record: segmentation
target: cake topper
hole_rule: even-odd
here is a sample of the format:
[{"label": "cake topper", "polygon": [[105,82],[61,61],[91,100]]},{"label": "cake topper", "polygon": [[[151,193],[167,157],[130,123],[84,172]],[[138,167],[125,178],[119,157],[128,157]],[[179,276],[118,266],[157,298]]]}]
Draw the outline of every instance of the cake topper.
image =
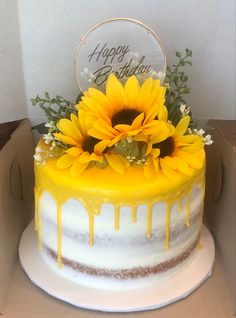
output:
[{"label": "cake topper", "polygon": [[119,80],[123,83],[130,77],[134,75],[138,78],[141,83],[150,76],[155,79],[160,79],[162,83],[165,77],[167,64],[166,63],[166,55],[158,37],[151,29],[139,21],[127,18],[117,18],[104,21],[96,25],[91,30],[90,29],[80,41],[75,55],[74,68],[76,82],[82,93],[90,87],[95,87],[100,90],[104,90],[106,81],[110,73],[114,73]]}]

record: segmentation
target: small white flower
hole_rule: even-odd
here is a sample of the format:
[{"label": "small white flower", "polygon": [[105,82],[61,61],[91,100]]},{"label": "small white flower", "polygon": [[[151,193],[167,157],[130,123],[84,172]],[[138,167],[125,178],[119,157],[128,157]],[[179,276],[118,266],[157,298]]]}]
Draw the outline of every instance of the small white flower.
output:
[{"label": "small white flower", "polygon": [[203,136],[205,133],[205,131],[201,128],[198,132],[199,135]]},{"label": "small white flower", "polygon": [[126,139],[128,143],[132,143],[132,137],[130,136],[129,135]]},{"label": "small white flower", "polygon": [[192,134],[193,132],[191,128],[188,128],[187,131],[188,134]]},{"label": "small white flower", "polygon": [[205,144],[207,145],[211,145],[213,142],[214,141],[210,138],[212,138],[211,135],[207,134],[209,135],[206,135],[203,139]]},{"label": "small white flower", "polygon": [[168,89],[170,89],[170,87],[169,83],[164,83],[164,86]]},{"label": "small white flower", "polygon": [[201,128],[202,129],[197,130],[199,129],[193,129],[193,131],[192,132],[197,135],[203,137],[203,136],[205,133],[205,131]]},{"label": "small white flower", "polygon": [[188,115],[190,111],[190,107],[184,104],[181,104],[180,109],[182,116],[184,116]]},{"label": "small white flower", "polygon": [[40,162],[41,160],[41,155],[36,153],[33,157],[34,157],[35,161]]}]

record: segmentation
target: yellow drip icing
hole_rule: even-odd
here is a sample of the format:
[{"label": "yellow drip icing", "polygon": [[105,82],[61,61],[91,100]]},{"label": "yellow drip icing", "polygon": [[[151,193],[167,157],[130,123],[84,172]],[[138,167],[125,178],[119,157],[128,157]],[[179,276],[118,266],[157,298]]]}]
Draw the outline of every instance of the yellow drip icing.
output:
[{"label": "yellow drip icing", "polygon": [[204,210],[204,206],[205,190],[205,178],[203,178],[201,183],[201,187],[200,185],[202,192],[202,203],[200,216],[199,229],[199,233],[197,246],[199,249],[203,248],[203,245],[201,241],[202,231],[203,218]]},{"label": "yellow drip icing", "polygon": [[137,220],[137,207],[136,206],[132,206],[132,221],[134,224]]},{"label": "yellow drip icing", "polygon": [[168,201],[166,204],[166,217],[165,234],[165,249],[169,249],[169,245],[170,233],[170,223],[171,209],[171,205]]},{"label": "yellow drip icing", "polygon": [[119,229],[120,219],[120,208],[119,206],[115,206],[115,214],[114,223],[114,227],[117,231]]},{"label": "yellow drip icing", "polygon": [[152,234],[152,207],[153,207],[151,204],[147,206],[147,226],[146,235],[148,239],[150,239]]},{"label": "yellow drip icing", "polygon": [[94,245],[94,216],[95,215],[91,214],[89,216],[89,244],[90,246]]},{"label": "yellow drip icing", "polygon": [[61,258],[62,252],[62,206],[59,202],[57,205],[57,229],[58,245],[57,260],[57,264],[60,269],[62,266],[62,262]]},{"label": "yellow drip icing", "polygon": [[188,228],[190,225],[190,202],[191,192],[189,192],[186,197],[186,219],[185,223]]}]

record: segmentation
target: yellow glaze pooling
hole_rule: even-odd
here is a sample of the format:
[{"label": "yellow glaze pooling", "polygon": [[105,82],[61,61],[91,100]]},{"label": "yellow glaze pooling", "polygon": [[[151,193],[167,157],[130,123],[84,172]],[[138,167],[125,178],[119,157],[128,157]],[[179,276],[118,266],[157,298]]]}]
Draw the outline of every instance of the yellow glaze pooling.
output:
[{"label": "yellow glaze pooling", "polygon": [[[56,163],[57,159],[49,159],[45,165],[35,165],[35,199],[36,203],[35,216],[35,228],[38,232],[38,243],[40,250],[42,247],[42,225],[40,203],[41,196],[45,191],[49,192],[54,199],[57,205],[58,249],[58,267],[62,265],[61,259],[62,247],[62,207],[65,202],[72,198],[81,202],[87,210],[89,221],[89,245],[94,245],[94,219],[99,215],[101,206],[105,203],[111,203],[114,207],[114,228],[119,231],[120,213],[120,206],[130,206],[132,210],[132,222],[136,222],[137,218],[137,207],[141,204],[145,204],[147,209],[146,234],[147,238],[151,238],[152,232],[152,213],[153,205],[158,202],[165,202],[166,206],[166,232],[165,249],[169,248],[170,231],[171,209],[172,205],[176,203],[180,212],[182,209],[182,201],[185,196],[186,200],[186,226],[190,226],[189,222],[191,213],[190,208],[190,199],[193,186],[196,182],[202,189],[202,196],[204,199],[204,181],[205,167],[199,170],[194,170],[191,176],[185,176],[182,174],[177,174],[170,180],[165,177],[160,173],[156,178],[149,180],[144,178],[142,167],[138,165],[129,167],[125,174],[125,183],[124,176],[115,172],[108,166],[104,169],[93,167],[86,170],[78,177],[74,178],[71,177],[68,170],[61,170],[57,168]],[[204,163],[205,159],[205,152],[200,150],[198,154]],[[203,206],[202,204],[201,221],[203,216]],[[201,224],[199,226],[199,234],[201,231]]]}]

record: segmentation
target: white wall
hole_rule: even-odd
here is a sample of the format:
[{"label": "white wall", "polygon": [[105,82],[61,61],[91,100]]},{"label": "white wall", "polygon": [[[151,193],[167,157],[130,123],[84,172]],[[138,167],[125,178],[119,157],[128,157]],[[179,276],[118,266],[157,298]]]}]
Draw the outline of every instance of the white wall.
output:
[{"label": "white wall", "polygon": [[20,41],[19,33],[18,16],[16,0],[1,0],[0,3],[0,123],[22,118],[27,117],[27,111],[24,87]]},{"label": "white wall", "polygon": [[18,0],[18,7],[23,62],[23,66],[28,113],[33,122],[40,122],[42,113],[31,106],[30,98],[37,94],[41,94],[46,90],[53,95],[59,94],[73,101],[79,92],[73,77],[73,59],[75,50],[80,39],[94,24],[111,17],[130,17],[142,21],[153,29],[159,36],[166,50],[169,64],[174,63],[174,51],[189,48],[193,49],[193,66],[190,70],[192,93],[188,100],[192,107],[195,116],[203,118],[222,118],[229,119],[236,118],[235,109],[235,7],[235,0],[229,0],[135,0]]}]

